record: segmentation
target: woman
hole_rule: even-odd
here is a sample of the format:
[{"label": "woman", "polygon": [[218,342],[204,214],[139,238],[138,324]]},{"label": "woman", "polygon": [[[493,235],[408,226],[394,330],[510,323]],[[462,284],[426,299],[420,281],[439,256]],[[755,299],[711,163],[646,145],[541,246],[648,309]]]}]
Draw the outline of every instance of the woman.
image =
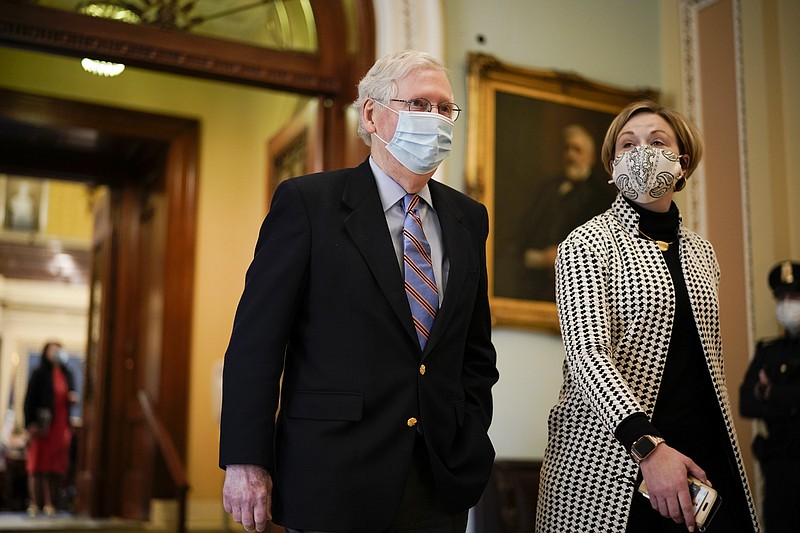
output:
[{"label": "woman", "polygon": [[[683,226],[672,193],[681,191],[702,157],[702,141],[696,127],[678,113],[646,100],[628,105],[611,123],[602,150],[602,162],[620,191],[610,209],[574,230],[560,246],[556,263],[556,299],[566,352],[562,392],[549,417],[549,440],[542,469],[537,516],[538,533],[693,531],[696,527],[687,476],[710,482],[720,495],[722,504],[706,531],[753,532],[759,529],[735,434],[724,376],[718,314],[718,265],[711,244]],[[636,491],[643,478],[649,490],[649,500]]]},{"label": "woman", "polygon": [[27,514],[34,516],[39,513],[39,494],[43,499],[42,512],[50,517],[57,512],[54,504],[59,483],[68,470],[69,447],[71,438],[71,427],[69,421],[69,406],[77,400],[73,375],[66,366],[66,354],[59,343],[47,342],[44,347],[40,366],[31,374],[25,399],[24,408],[26,424],[31,439],[26,466],[29,478],[29,493],[30,503]]}]

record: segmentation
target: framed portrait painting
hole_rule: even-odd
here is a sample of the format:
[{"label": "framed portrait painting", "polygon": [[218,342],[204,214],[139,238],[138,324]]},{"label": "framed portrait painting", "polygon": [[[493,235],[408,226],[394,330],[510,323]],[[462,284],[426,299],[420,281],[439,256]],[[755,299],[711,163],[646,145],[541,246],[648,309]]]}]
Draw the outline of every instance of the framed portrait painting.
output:
[{"label": "framed portrait painting", "polygon": [[47,206],[47,184],[46,180],[7,175],[0,175],[0,220],[3,231],[34,233],[42,232],[46,224]]},{"label": "framed portrait painting", "polygon": [[643,99],[657,100],[658,94],[648,89],[630,90],[599,84],[570,73],[540,70],[504,64],[492,56],[472,53],[469,58],[469,108],[466,174],[468,193],[488,207],[491,231],[487,245],[490,294],[494,324],[520,326],[559,332],[555,302],[554,264],[557,245],[576,227],[608,208],[616,195],[616,189],[600,163],[600,151],[606,130],[617,113],[630,102]]}]

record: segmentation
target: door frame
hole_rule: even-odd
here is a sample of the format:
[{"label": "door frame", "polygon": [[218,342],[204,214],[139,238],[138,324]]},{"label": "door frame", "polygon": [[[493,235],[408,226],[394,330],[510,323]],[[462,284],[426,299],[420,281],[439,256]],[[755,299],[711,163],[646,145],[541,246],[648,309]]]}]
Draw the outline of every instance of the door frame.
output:
[{"label": "door frame", "polygon": [[[354,0],[348,3],[325,0],[309,0],[316,16],[319,50],[312,54],[271,50],[138,25],[131,26],[24,3],[0,1],[0,45],[74,57],[89,56],[155,70],[316,96],[321,100],[322,161],[325,169],[355,165],[368,155],[368,147],[356,142],[355,127],[349,108],[356,95],[356,85],[375,60],[375,18],[372,0]],[[167,234],[163,330],[171,333],[163,342],[161,374],[157,381],[162,384],[167,376],[177,376],[180,382],[158,389],[171,391],[166,397],[151,393],[184,461],[186,456],[189,353],[195,252],[198,132],[195,125],[170,117],[125,112],[86,104],[44,99],[23,95],[10,107],[4,94],[0,93],[0,119],[11,118],[54,127],[96,127],[117,135],[132,135],[169,144],[163,170],[170,177],[164,184],[170,212]],[[82,508],[95,517],[121,513],[121,475],[112,459],[121,440],[110,437],[124,418],[124,405],[109,404],[98,410],[99,436],[88,430],[83,480],[88,500]],[[131,326],[106,299],[103,315],[114,319],[108,342],[100,344],[111,356],[102,372],[105,390],[114,391],[113,383],[122,381],[126,344],[120,340],[119,328]],[[47,169],[57,178],[81,179],[83,160],[79,157],[68,161],[70,167],[63,168],[64,158],[53,156]],[[14,109],[27,97],[36,101],[25,110]],[[38,104],[50,109],[40,115],[35,108]],[[343,38],[342,28],[347,28],[347,38]]]},{"label": "door frame", "polygon": [[338,168],[359,164],[370,152],[364,143],[348,143],[348,139],[356,139],[356,127],[348,110],[357,95],[357,84],[375,61],[376,26],[373,0],[354,0],[347,2],[324,0],[309,0],[314,13],[318,39],[317,51],[313,53],[277,50],[141,25],[133,25],[20,2],[0,2],[0,45],[74,57],[90,57],[160,71],[319,97],[323,100],[323,162],[326,168]]},{"label": "door frame", "polygon": [[[92,157],[77,156],[70,159],[86,163],[60,167],[59,158],[42,157],[36,149],[18,150],[4,158],[3,171],[48,178],[68,179],[107,185],[114,191],[110,214],[110,247],[107,257],[97,263],[104,271],[91,276],[102,280],[104,291],[97,354],[88,353],[86,387],[89,397],[84,399],[84,425],[81,430],[76,477],[78,486],[80,511],[96,516],[118,515],[138,519],[146,519],[152,490],[151,475],[144,475],[144,485],[135,491],[122,490],[122,456],[130,447],[131,426],[142,423],[136,392],[143,387],[155,401],[157,411],[185,463],[187,450],[189,377],[196,240],[199,127],[197,120],[140,112],[0,89],[0,127],[10,124],[38,127],[58,134],[78,127],[122,139],[129,138],[146,147],[134,173],[105,174],[106,167],[93,163]],[[156,365],[158,375],[144,376],[139,372],[131,385],[132,368],[154,368],[138,342],[147,333],[136,304],[137,290],[142,284],[129,260],[142,252],[139,234],[145,193],[156,181],[162,190],[166,211],[163,256],[156,261],[163,265],[163,316],[158,328],[169,335],[160,335],[160,351]],[[147,472],[156,464],[155,448],[150,441],[136,458]],[[138,501],[122,501],[133,493]]]}]

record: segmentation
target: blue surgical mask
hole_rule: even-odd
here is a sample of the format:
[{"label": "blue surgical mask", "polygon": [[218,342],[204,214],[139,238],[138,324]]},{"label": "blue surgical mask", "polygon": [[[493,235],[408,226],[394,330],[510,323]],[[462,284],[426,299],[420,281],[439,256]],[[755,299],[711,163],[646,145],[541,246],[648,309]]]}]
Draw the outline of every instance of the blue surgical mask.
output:
[{"label": "blue surgical mask", "polygon": [[454,122],[441,114],[429,112],[402,111],[398,112],[376,101],[380,105],[399,115],[394,135],[388,143],[375,133],[375,136],[385,144],[388,151],[407,169],[417,174],[426,174],[436,169],[449,154],[451,150]]}]

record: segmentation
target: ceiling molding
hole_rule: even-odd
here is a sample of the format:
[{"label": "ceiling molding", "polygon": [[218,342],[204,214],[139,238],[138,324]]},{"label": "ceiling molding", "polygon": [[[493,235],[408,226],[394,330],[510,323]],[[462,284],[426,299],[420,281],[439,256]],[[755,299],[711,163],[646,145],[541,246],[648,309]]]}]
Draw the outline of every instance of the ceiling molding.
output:
[{"label": "ceiling molding", "polygon": [[[162,29],[152,26],[128,24],[29,4],[2,2],[0,6],[0,44],[76,57],[86,57],[174,73],[245,84],[278,90],[335,96],[341,92],[340,76],[335,70],[335,64],[319,54],[279,51],[251,45]],[[325,42],[320,35],[320,46]],[[325,31],[324,23],[319,30]]]}]

